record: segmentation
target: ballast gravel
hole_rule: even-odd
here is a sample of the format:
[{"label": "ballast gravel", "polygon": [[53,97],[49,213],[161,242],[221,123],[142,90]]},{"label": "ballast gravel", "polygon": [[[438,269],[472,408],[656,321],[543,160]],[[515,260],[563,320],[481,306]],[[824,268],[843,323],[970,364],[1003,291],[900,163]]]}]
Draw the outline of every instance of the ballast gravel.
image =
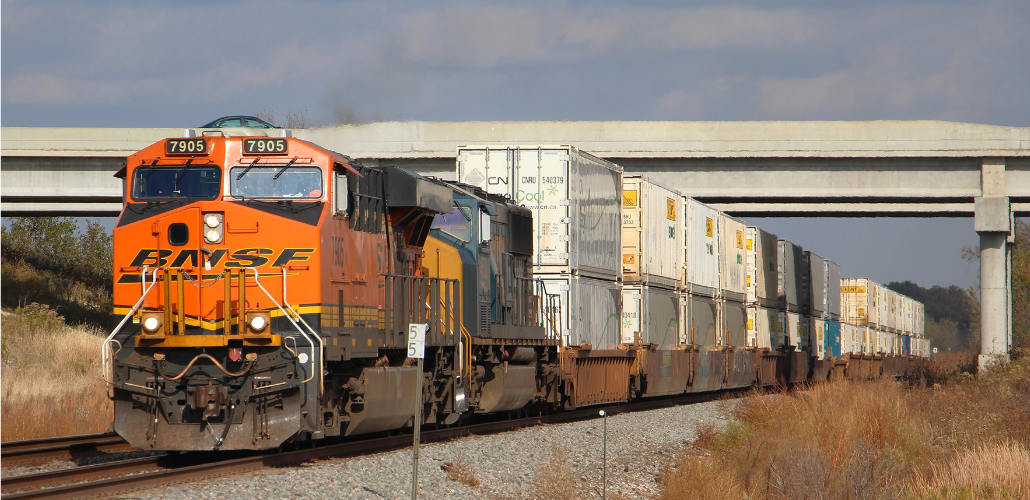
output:
[{"label": "ballast gravel", "polygon": [[[554,484],[538,478],[560,470],[558,477],[570,479],[562,486],[577,498],[600,498],[602,485],[603,419],[599,418],[569,423],[544,425],[496,434],[464,437],[447,442],[423,444],[420,450],[419,499],[517,499],[538,497],[539,487]],[[412,452],[409,448],[355,457],[318,460],[291,467],[265,469],[249,473],[138,491],[128,494],[131,498],[180,500],[184,498],[236,499],[275,498],[410,499]],[[677,453],[695,439],[699,428],[710,426],[721,429],[726,423],[725,406],[733,401],[716,401],[661,409],[607,416],[607,493],[612,498],[644,498],[656,496],[659,491],[658,477],[661,470],[675,461]],[[475,487],[450,478],[442,467],[448,464],[470,474],[480,485]]]}]

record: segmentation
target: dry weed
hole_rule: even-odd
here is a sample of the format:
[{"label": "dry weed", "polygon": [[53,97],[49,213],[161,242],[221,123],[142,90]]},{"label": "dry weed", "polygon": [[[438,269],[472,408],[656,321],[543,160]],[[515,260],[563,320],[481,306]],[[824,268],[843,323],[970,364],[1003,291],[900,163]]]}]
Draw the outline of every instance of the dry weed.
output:
[{"label": "dry weed", "polygon": [[924,482],[920,488],[923,497],[948,499],[952,498],[987,499],[1023,499],[1030,498],[1030,450],[1018,443],[1009,442],[974,447],[959,454],[946,464],[934,466],[932,480]]},{"label": "dry weed", "polygon": [[460,482],[472,487],[480,487],[480,481],[476,478],[469,462],[463,455],[459,455],[454,462],[446,462],[440,467],[446,474],[449,479]]},{"label": "dry weed", "polygon": [[[714,496],[728,491],[736,498],[814,498],[841,499],[903,498],[924,496],[932,490],[919,488],[921,477],[943,477],[957,467],[988,474],[972,466],[976,461],[956,462],[981,443],[1005,441],[1021,445],[1007,461],[1016,464],[1030,443],[1030,356],[974,378],[956,376],[936,388],[912,388],[890,379],[865,382],[843,381],[814,385],[803,391],[744,400],[729,413],[730,423],[718,432],[711,426],[701,427],[695,447],[707,454],[685,458],[680,466],[664,471],[663,498]],[[934,488],[966,488],[976,496],[988,492],[1006,498],[1030,498],[1024,491],[997,478],[967,486],[932,483]],[[717,473],[722,490],[709,492],[698,478]],[[1007,466],[1022,472],[1015,464]]]},{"label": "dry weed", "polygon": [[100,364],[100,348],[103,338],[95,332],[66,326],[62,318],[47,307],[34,304],[22,309],[3,313],[0,327],[3,353],[2,372],[0,379],[0,410],[3,422],[1,440],[6,441],[108,431],[112,419],[112,405],[107,395]]},{"label": "dry weed", "polygon": [[555,445],[548,453],[547,462],[536,471],[536,482],[532,498],[543,500],[576,500],[584,496],[584,492],[577,481],[570,473],[572,469],[569,457],[571,450],[563,445]]},{"label": "dry weed", "polygon": [[685,452],[680,457],[676,466],[662,471],[659,479],[662,489],[660,499],[738,500],[745,497],[743,489],[738,484],[729,467],[710,456],[692,452]]}]

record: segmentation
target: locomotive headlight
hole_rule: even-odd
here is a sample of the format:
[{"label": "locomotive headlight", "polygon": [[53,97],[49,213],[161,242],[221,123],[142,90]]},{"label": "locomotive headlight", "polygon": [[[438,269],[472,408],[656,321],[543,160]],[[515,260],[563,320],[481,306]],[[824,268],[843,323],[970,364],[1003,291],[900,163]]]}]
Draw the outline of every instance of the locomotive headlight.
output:
[{"label": "locomotive headlight", "polygon": [[270,323],[268,314],[263,312],[253,312],[247,314],[247,325],[250,332],[256,333],[260,333],[266,330]]},{"label": "locomotive headlight", "polygon": [[215,243],[221,243],[223,238],[223,227],[224,217],[222,213],[207,213],[203,215],[203,223],[206,227],[203,233],[205,242],[214,244]]},{"label": "locomotive headlight", "polygon": [[142,319],[141,323],[144,331],[150,334],[158,333],[161,329],[162,325],[161,315],[152,313],[150,314],[145,314]]}]

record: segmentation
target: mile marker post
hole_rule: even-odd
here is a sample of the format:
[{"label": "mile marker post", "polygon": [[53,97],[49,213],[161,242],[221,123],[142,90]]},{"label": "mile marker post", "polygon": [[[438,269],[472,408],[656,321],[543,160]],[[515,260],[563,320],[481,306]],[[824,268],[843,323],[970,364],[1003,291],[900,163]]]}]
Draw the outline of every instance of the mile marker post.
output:
[{"label": "mile marker post", "polygon": [[603,456],[602,479],[602,500],[606,499],[606,447],[607,425],[607,415],[604,410],[600,410],[599,414],[603,419]]},{"label": "mile marker post", "polygon": [[411,495],[412,500],[417,500],[418,484],[418,471],[420,436],[420,428],[423,410],[422,394],[423,390],[423,363],[426,334],[429,324],[409,324],[408,357],[417,359],[417,363],[415,399],[415,411],[413,423],[413,465]]}]

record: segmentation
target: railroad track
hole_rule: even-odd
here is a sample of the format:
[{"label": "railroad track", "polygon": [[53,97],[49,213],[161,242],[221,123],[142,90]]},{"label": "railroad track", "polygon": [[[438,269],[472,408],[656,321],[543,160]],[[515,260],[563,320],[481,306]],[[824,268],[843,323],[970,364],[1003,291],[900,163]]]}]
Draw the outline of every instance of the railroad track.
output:
[{"label": "railroad track", "polygon": [[[404,434],[321,446],[309,449],[275,453],[267,453],[224,459],[227,454],[210,453],[204,456],[210,462],[191,465],[170,463],[193,461],[193,454],[174,457],[150,457],[34,474],[7,477],[2,480],[3,500],[47,498],[52,499],[65,499],[117,493],[180,482],[201,480],[233,473],[248,472],[266,467],[290,465],[315,459],[339,456],[350,456],[411,446],[412,435]],[[598,417],[598,410],[603,408],[610,415],[712,401],[732,393],[724,393],[688,395],[664,399],[650,400],[606,407],[593,407],[544,415],[425,431],[421,433],[423,443],[444,441],[468,435],[496,433],[543,424],[552,424]]]},{"label": "railroad track", "polygon": [[132,448],[120,437],[113,433],[99,433],[82,435],[7,442],[0,444],[0,462],[4,466],[36,464],[56,460],[69,460],[118,451],[127,451]]}]

